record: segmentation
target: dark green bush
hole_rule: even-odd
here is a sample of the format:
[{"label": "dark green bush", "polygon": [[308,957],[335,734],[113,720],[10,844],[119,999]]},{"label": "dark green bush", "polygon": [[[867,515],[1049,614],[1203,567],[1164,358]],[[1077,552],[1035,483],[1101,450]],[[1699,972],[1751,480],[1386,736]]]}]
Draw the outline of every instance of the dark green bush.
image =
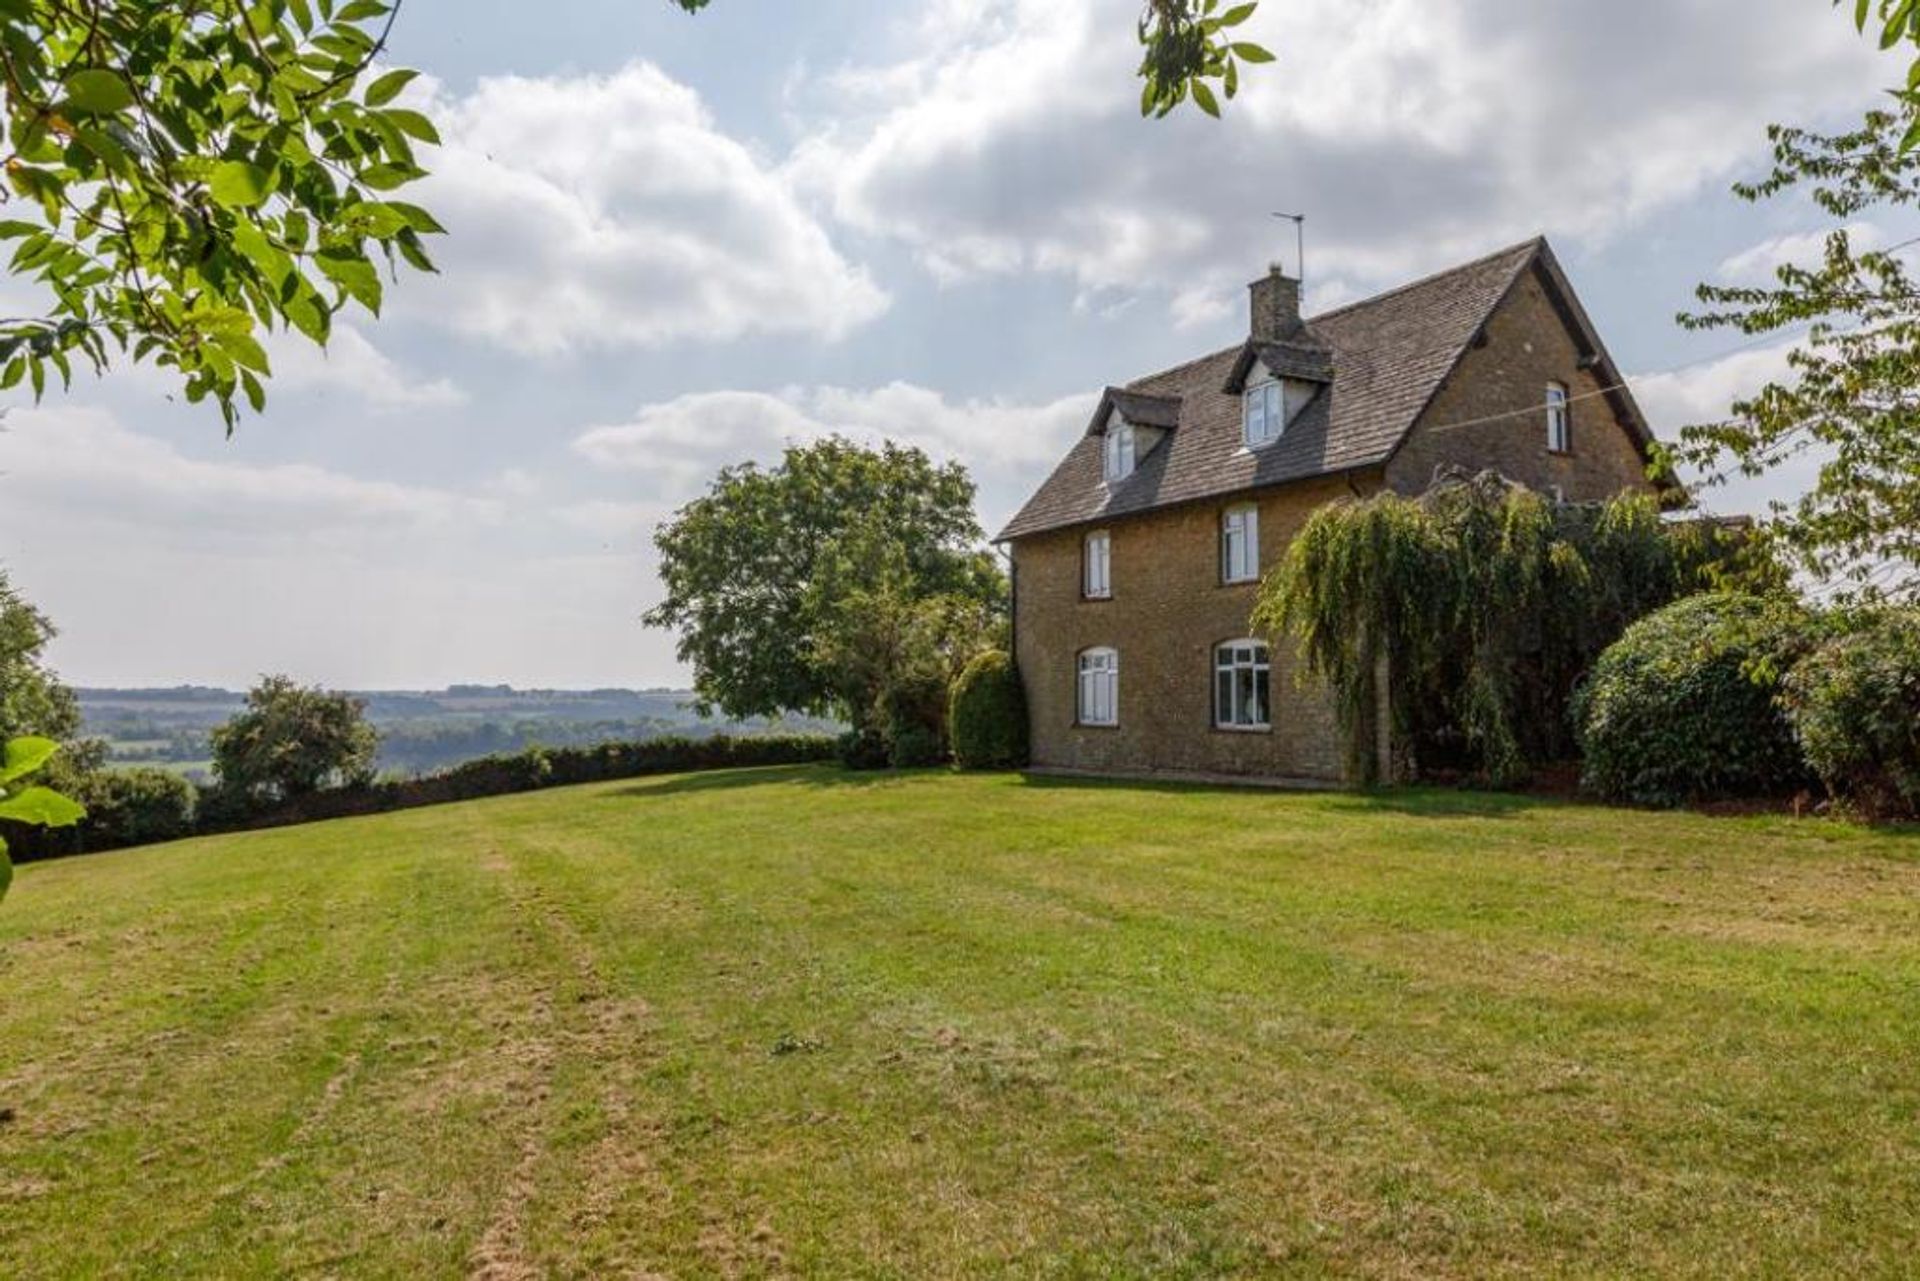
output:
[{"label": "dark green bush", "polygon": [[1920,609],[1883,611],[1844,622],[1842,632],[1802,659],[1788,676],[1781,697],[1788,719],[1806,760],[1834,798],[1872,818],[1920,817]]},{"label": "dark green bush", "polygon": [[949,718],[953,755],[959,766],[969,769],[1010,769],[1023,767],[1028,762],[1028,714],[1021,680],[1009,654],[995,649],[978,655],[961,673],[951,691]]},{"label": "dark green bush", "polygon": [[1733,593],[1710,593],[1684,598],[1635,623],[1601,655],[1573,703],[1584,757],[1583,785],[1606,798],[1664,806],[1705,799],[1784,794],[1809,781],[1791,730],[1777,700],[1781,677],[1811,644],[1815,624],[1808,614],[1793,603]]},{"label": "dark green bush", "polygon": [[196,788],[179,774],[156,768],[100,769],[84,776],[72,794],[88,811],[77,833],[83,849],[104,850],[183,838],[194,832]]},{"label": "dark green bush", "polygon": [[887,739],[889,763],[895,768],[924,768],[944,764],[948,758],[946,748],[937,732],[923,725],[909,722],[897,724],[891,728]]},{"label": "dark green bush", "polygon": [[866,771],[885,769],[891,764],[891,753],[886,739],[879,731],[871,729],[858,729],[845,732],[836,740],[836,753],[842,765],[849,770]]}]

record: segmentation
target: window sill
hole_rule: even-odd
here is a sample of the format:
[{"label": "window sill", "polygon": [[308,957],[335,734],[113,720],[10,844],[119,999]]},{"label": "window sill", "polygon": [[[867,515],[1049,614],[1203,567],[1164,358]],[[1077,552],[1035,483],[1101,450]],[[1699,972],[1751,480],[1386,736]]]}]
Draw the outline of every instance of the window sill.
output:
[{"label": "window sill", "polygon": [[1212,728],[1217,733],[1237,735],[1269,735],[1274,731],[1271,724],[1252,726],[1230,725],[1215,724]]},{"label": "window sill", "polygon": [[1112,603],[1114,596],[1110,593],[1105,595],[1096,596],[1083,594],[1080,598],[1081,603],[1086,604],[1101,604]]},{"label": "window sill", "polygon": [[1076,721],[1072,727],[1077,730],[1091,730],[1114,731],[1120,728],[1118,722],[1108,723],[1090,723]]},{"label": "window sill", "polygon": [[1252,587],[1259,586],[1260,580],[1257,576],[1251,578],[1224,580],[1218,583],[1217,587],[1221,589],[1228,589]]}]

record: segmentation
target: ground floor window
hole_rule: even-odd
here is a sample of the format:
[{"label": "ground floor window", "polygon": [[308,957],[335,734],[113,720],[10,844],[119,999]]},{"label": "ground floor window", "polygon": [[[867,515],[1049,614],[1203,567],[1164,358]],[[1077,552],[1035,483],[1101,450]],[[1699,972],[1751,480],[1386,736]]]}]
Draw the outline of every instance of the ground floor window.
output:
[{"label": "ground floor window", "polygon": [[1108,648],[1097,648],[1081,652],[1078,662],[1077,720],[1084,725],[1109,726],[1117,725],[1118,690],[1118,652]]},{"label": "ground floor window", "polygon": [[1243,729],[1264,729],[1270,727],[1270,653],[1266,645],[1253,639],[1223,643],[1215,649],[1215,724],[1220,728]]}]

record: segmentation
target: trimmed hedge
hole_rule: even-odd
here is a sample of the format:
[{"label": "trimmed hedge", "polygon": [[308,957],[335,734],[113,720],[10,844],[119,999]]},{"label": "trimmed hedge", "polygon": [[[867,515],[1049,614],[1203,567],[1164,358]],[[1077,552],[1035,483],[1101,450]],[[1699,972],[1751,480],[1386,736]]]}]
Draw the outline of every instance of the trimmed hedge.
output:
[{"label": "trimmed hedge", "polygon": [[[670,773],[819,762],[835,758],[835,739],[823,735],[739,736],[718,735],[702,739],[675,737],[562,749],[533,748],[514,754],[482,757],[421,778],[390,780],[313,793],[289,803],[262,806],[229,789],[195,789],[184,780],[160,770],[103,770],[86,776],[75,797],[89,807],[89,817],[76,829],[50,833],[30,828],[7,836],[24,858],[102,851],[191,835],[286,825],[384,812],[566,785]],[[184,824],[178,805],[186,803]]]},{"label": "trimmed hedge", "polygon": [[1014,769],[1026,766],[1029,756],[1029,721],[1023,687],[1012,658],[1002,650],[986,651],[971,661],[956,680],[951,691],[949,717],[954,759],[965,769]]},{"label": "trimmed hedge", "polygon": [[1777,701],[1781,677],[1812,642],[1815,621],[1797,604],[1734,593],[1710,593],[1685,598],[1638,621],[1601,655],[1573,705],[1585,760],[1582,784],[1605,798],[1659,806],[1723,798],[1784,795],[1810,781],[1789,724]]},{"label": "trimmed hedge", "polygon": [[1788,676],[1781,696],[1791,727],[1807,761],[1834,799],[1872,819],[1920,817],[1920,609],[1891,610],[1843,622],[1850,629],[1807,655]]},{"label": "trimmed hedge", "polygon": [[572,748],[531,748],[515,754],[482,757],[418,779],[379,781],[366,786],[323,791],[242,820],[237,827],[272,826],[433,805],[560,786],[661,774],[815,762],[834,758],[834,738],[812,735],[738,737],[718,735],[703,739],[673,737]]}]

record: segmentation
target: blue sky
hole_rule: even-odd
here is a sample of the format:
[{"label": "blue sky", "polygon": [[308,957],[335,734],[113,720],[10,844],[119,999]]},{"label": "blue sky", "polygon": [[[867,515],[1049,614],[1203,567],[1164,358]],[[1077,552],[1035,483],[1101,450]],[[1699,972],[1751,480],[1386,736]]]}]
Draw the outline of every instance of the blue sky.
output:
[{"label": "blue sky", "polygon": [[[659,0],[408,0],[391,52],[426,73],[417,94],[448,136],[419,195],[449,227],[440,277],[403,279],[382,317],[352,316],[326,356],[280,343],[269,411],[225,439],[215,414],[173,403],[166,379],[137,368],[7,412],[0,440],[0,564],[62,627],[54,661],[75,683],[243,683],[264,670],[355,688],[498,680],[565,687],[680,683],[670,638],[637,623],[656,595],[649,534],[720,466],[833,430],[905,439],[974,469],[989,529],[1009,515],[1083,424],[1099,388],[1232,343],[1244,329],[1243,285],[1293,244],[1271,209],[1308,213],[1308,308],[1331,306],[1544,231],[1659,430],[1711,415],[1783,365],[1777,344],[1739,352],[1738,336],[1684,334],[1672,322],[1701,278],[1757,278],[1829,225],[1803,202],[1744,207],[1726,189],[1764,164],[1767,122],[1845,125],[1902,73],[1823,0],[1371,0],[1264,0],[1253,33],[1278,53],[1219,124],[1193,114],[1143,123],[1134,108],[1133,0],[720,0],[694,18]],[[1712,498],[1735,509],[1793,489],[1788,476]],[[1888,244],[1913,228],[1861,227]]]}]

